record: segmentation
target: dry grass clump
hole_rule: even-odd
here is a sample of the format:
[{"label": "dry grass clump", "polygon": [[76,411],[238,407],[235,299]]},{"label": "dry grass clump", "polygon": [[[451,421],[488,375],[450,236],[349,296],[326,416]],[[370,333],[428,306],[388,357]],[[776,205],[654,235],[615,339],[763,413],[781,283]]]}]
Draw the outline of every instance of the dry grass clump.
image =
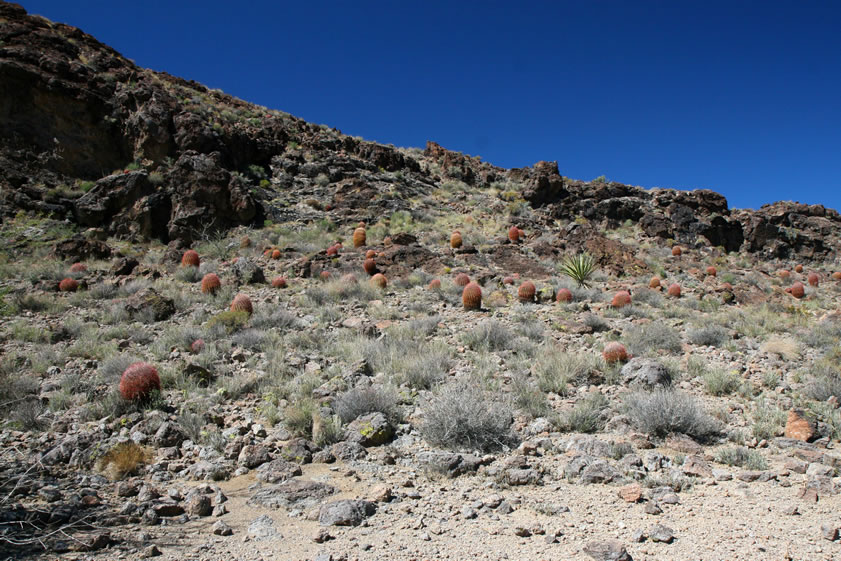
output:
[{"label": "dry grass clump", "polygon": [[800,351],[799,346],[796,341],[789,337],[783,336],[779,337],[771,337],[761,344],[760,350],[769,354],[776,355],[781,358],[789,361],[794,360],[800,357]]},{"label": "dry grass clump", "polygon": [[722,396],[731,394],[737,391],[741,384],[741,378],[734,372],[718,368],[713,368],[706,372],[702,375],[706,391],[711,395],[716,396]]},{"label": "dry grass clump", "polygon": [[480,324],[476,327],[464,333],[463,340],[466,345],[473,350],[478,351],[497,351],[507,349],[511,347],[515,337],[511,330],[501,323],[494,320],[489,320]]},{"label": "dry grass clump", "polygon": [[674,328],[661,322],[652,322],[645,324],[632,327],[623,337],[627,343],[630,351],[634,356],[639,356],[659,351],[664,351],[673,353],[681,351],[681,340],[678,331]]},{"label": "dry grass clump", "polygon": [[575,404],[573,408],[562,417],[561,428],[568,432],[593,433],[597,432],[603,429],[606,422],[605,413],[608,409],[608,400],[604,395],[598,392],[594,392],[589,394],[581,401]]},{"label": "dry grass clump", "polygon": [[348,423],[363,415],[376,412],[382,413],[392,423],[399,422],[400,416],[398,405],[398,396],[394,390],[381,386],[358,387],[358,386],[337,396],[333,404],[333,409],[343,423]]},{"label": "dry grass clump", "polygon": [[704,411],[701,405],[690,395],[668,389],[659,389],[652,391],[639,391],[627,395],[624,401],[625,411],[634,426],[641,431],[660,437],[664,437],[671,433],[681,433],[703,441],[720,431],[718,425],[714,419]]},{"label": "dry grass clump", "polygon": [[701,346],[708,346],[719,347],[729,340],[730,336],[728,330],[718,325],[713,324],[695,328],[689,329],[687,333],[687,338],[691,344]]},{"label": "dry grass clump", "polygon": [[451,449],[462,449],[488,451],[500,449],[513,444],[516,438],[511,430],[513,419],[508,405],[494,399],[493,395],[483,389],[479,385],[468,382],[455,382],[438,387],[431,399],[423,408],[424,419],[420,430],[425,439],[431,444]]},{"label": "dry grass clump", "polygon": [[742,446],[735,446],[721,449],[715,454],[715,461],[726,465],[733,466],[744,467],[751,470],[764,470],[768,468],[768,462],[758,450],[751,450]]},{"label": "dry grass clump", "polygon": [[605,365],[598,355],[590,353],[570,353],[552,348],[539,355],[533,368],[533,372],[537,379],[538,388],[545,392],[553,392],[563,396],[569,393],[569,385],[576,386],[598,380]]},{"label": "dry grass clump", "polygon": [[117,444],[97,460],[97,469],[104,474],[110,479],[115,480],[119,480],[136,473],[140,467],[153,459],[154,455],[150,450],[133,442],[130,441]]}]

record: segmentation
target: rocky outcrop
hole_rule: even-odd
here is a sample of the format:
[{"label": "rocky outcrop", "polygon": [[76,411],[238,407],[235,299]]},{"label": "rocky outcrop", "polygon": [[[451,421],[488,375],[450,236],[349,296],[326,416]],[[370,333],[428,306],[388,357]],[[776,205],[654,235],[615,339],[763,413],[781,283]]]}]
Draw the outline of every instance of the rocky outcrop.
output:
[{"label": "rocky outcrop", "polygon": [[[438,187],[454,192],[451,211],[467,213],[470,199],[457,186],[499,189],[502,213],[506,205],[527,203],[536,211],[537,223],[519,225],[535,231],[558,220],[598,223],[600,229],[615,228],[629,221],[639,225],[647,236],[688,246],[704,245],[761,253],[767,258],[824,259],[838,250],[839,213],[817,205],[778,202],[755,211],[731,211],[724,196],[709,190],[646,189],[603,180],[584,182],[563,177],[557,163],[542,161],[528,167],[506,170],[429,141],[424,151],[400,149],[342,135],[339,131],[251,104],[191,81],[141,68],[81,30],[29,15],[18,5],[0,2],[0,191],[0,218],[23,210],[71,218],[81,227],[96,227],[105,234],[132,239],[156,239],[183,247],[201,237],[236,226],[261,224],[264,220],[308,222],[326,218],[338,223],[375,222],[398,211],[417,213],[416,203]],[[604,249],[608,254],[625,251],[614,247]]]}]

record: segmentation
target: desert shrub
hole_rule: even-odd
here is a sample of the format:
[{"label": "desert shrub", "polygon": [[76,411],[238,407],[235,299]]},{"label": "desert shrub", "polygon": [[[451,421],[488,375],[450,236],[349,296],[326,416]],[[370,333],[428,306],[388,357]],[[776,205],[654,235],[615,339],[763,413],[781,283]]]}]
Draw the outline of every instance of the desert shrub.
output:
[{"label": "desert shrub", "polygon": [[239,331],[233,335],[231,339],[234,345],[243,348],[262,352],[271,339],[271,337],[267,331],[252,328]]},{"label": "desert shrub", "polygon": [[297,400],[292,404],[285,408],[283,421],[286,428],[295,435],[308,438],[312,435],[313,419],[313,414],[317,412],[318,408],[317,404],[310,398],[303,398]]},{"label": "desert shrub", "polygon": [[657,308],[663,307],[664,299],[661,291],[646,289],[641,289],[634,292],[634,299],[636,303],[642,303]]},{"label": "desert shrub", "polygon": [[808,398],[819,401],[825,401],[834,395],[837,399],[841,399],[841,370],[828,364],[821,364],[814,367],[805,388],[804,393]]},{"label": "desert shrub", "polygon": [[463,382],[455,382],[441,386],[434,391],[432,397],[423,407],[424,420],[421,426],[421,433],[430,444],[452,449],[476,449],[484,451],[499,449],[514,443],[514,436],[511,430],[513,419],[507,405],[495,400],[493,396],[477,385]]},{"label": "desert shrub", "polygon": [[679,352],[681,349],[681,341],[680,336],[677,330],[661,322],[653,322],[642,325],[635,326],[630,329],[624,334],[624,338],[632,354],[639,356],[644,355],[661,350],[669,352]]},{"label": "desert shrub", "polygon": [[541,391],[534,381],[525,375],[520,375],[512,377],[512,390],[515,406],[528,416],[533,418],[545,416],[551,411],[551,407],[545,393]]},{"label": "desert shrub", "polygon": [[428,342],[418,337],[422,334],[399,328],[387,330],[385,337],[379,340],[365,341],[363,349],[363,357],[375,371],[388,373],[397,385],[404,384],[416,389],[427,389],[436,383],[446,375],[451,365],[450,348],[442,342]]},{"label": "desert shrub", "polygon": [[370,386],[364,387],[358,386],[338,395],[333,404],[333,409],[343,423],[348,423],[363,415],[376,412],[383,413],[390,422],[395,423],[399,422],[400,416],[398,405],[398,397],[395,390],[381,386]]},{"label": "desert shrub", "polygon": [[465,344],[470,348],[476,351],[492,351],[505,350],[511,348],[515,336],[508,328],[498,321],[488,320],[480,324],[476,327],[466,332],[462,337]]},{"label": "desert shrub", "polygon": [[407,330],[411,333],[424,336],[430,335],[438,329],[438,325],[442,319],[440,315],[432,315],[410,320],[407,325]]},{"label": "desert shrub", "polygon": [[201,278],[200,274],[200,270],[198,266],[186,265],[178,268],[175,273],[175,278],[182,282],[193,283],[197,282]]},{"label": "desert shrub", "polygon": [[246,310],[228,310],[214,315],[205,325],[208,332],[215,338],[229,334],[245,326],[248,322],[250,315]]},{"label": "desert shrub", "polygon": [[688,330],[687,335],[689,342],[695,345],[719,347],[730,339],[729,334],[726,329],[718,325],[708,325]]},{"label": "desert shrub", "polygon": [[284,309],[275,309],[264,307],[251,317],[251,326],[257,329],[285,329],[297,326],[298,320],[296,315]]},{"label": "desert shrub", "polygon": [[810,347],[818,349],[829,347],[838,344],[841,339],[841,322],[834,320],[825,319],[812,325],[800,332],[799,337],[802,342]]},{"label": "desert shrub", "polygon": [[799,346],[796,341],[789,337],[785,336],[775,336],[769,338],[760,345],[760,350],[769,354],[775,355],[782,359],[790,361],[800,357],[800,351]]},{"label": "desert shrub", "polygon": [[682,433],[698,439],[705,439],[718,432],[718,426],[714,419],[708,415],[692,396],[672,390],[659,389],[652,391],[637,391],[626,396],[624,402],[624,408],[633,425],[639,430],[653,435],[662,437],[672,433]]},{"label": "desert shrub", "polygon": [[594,392],[589,394],[582,400],[575,404],[575,406],[562,417],[562,426],[563,430],[570,432],[592,433],[597,432],[603,429],[606,421],[604,414],[608,406],[608,400],[602,393]]},{"label": "desert shrub", "polygon": [[110,357],[101,362],[98,369],[98,372],[102,379],[109,383],[118,380],[129,366],[139,361],[139,358],[135,355],[122,353]]},{"label": "desert shrub", "polygon": [[39,401],[35,395],[31,395],[10,403],[4,404],[7,409],[6,414],[14,427],[19,430],[28,431],[41,431],[48,425],[47,421],[43,416],[46,410],[45,406]]},{"label": "desert shrub", "polygon": [[589,327],[595,332],[599,332],[607,330],[609,327],[608,323],[601,317],[595,314],[590,313],[590,314],[585,315],[582,321],[583,324]]},{"label": "desert shrub", "polygon": [[741,382],[740,377],[731,371],[719,368],[713,368],[706,371],[702,376],[707,393],[714,396],[722,396],[731,394],[739,389]]},{"label": "desert shrub", "polygon": [[552,392],[565,396],[569,391],[569,385],[580,385],[591,381],[599,376],[605,366],[600,357],[591,353],[568,353],[556,348],[550,348],[546,352],[539,354],[532,371],[536,377],[538,386],[543,392]]},{"label": "desert shrub", "polygon": [[113,480],[117,480],[122,479],[130,475],[137,473],[140,467],[154,458],[154,454],[148,449],[133,442],[129,441],[120,443],[111,448],[97,460],[97,469]]},{"label": "desert shrub", "polygon": [[716,462],[731,466],[745,467],[752,470],[764,470],[768,468],[768,463],[759,451],[755,450],[750,450],[742,446],[735,446],[721,449],[716,452],[715,459]]}]

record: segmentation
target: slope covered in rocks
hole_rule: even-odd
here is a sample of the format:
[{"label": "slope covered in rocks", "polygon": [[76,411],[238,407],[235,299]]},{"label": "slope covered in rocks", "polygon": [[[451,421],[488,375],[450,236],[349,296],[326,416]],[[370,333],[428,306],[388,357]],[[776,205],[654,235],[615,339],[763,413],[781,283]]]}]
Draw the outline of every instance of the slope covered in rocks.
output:
[{"label": "slope covered in rocks", "polygon": [[[823,207],[780,202],[755,211],[731,209],[715,192],[644,189],[601,180],[582,182],[563,177],[555,162],[507,170],[429,143],[425,150],[395,148],[357,139],[134,64],[79,30],[44,20],[0,3],[0,543],[2,557],[41,559],[439,559],[838,559],[841,413],[841,265],[836,260],[839,216]],[[158,374],[146,399],[126,399],[146,387],[122,375],[134,362],[147,362]],[[592,255],[594,268],[577,282],[563,271],[572,258]],[[463,283],[481,291],[481,306],[464,305]],[[248,297],[251,312],[231,310],[236,295]]]}]

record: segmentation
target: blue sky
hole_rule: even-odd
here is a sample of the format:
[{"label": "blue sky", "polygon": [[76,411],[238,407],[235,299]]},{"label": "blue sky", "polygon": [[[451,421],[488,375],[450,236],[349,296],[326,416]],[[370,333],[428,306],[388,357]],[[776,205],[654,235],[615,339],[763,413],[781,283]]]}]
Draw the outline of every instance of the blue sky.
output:
[{"label": "blue sky", "polygon": [[261,2],[175,1],[21,0],[27,11],[82,28],[140,65],[198,81],[241,98],[379,142],[423,147],[428,139],[504,167],[521,167],[542,160],[557,160],[563,175],[586,180],[603,174],[613,180],[646,187],[709,188],[725,194],[732,207],[755,207],[777,200],[794,200],[841,209],[841,1],[694,1],[456,2],[432,1]]}]

